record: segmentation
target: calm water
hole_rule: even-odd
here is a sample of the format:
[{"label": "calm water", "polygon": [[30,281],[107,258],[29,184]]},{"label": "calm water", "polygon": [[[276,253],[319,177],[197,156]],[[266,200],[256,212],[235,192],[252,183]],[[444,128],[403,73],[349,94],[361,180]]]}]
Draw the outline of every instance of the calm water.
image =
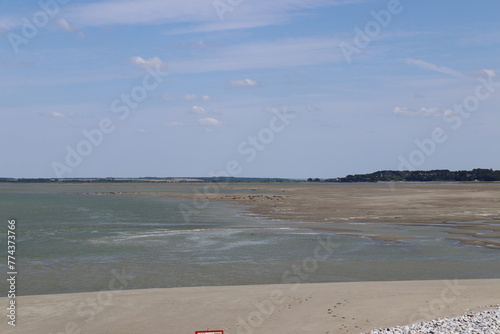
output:
[{"label": "calm water", "polygon": [[[6,274],[6,230],[8,217],[17,219],[17,259],[18,275],[17,290],[20,295],[94,291],[108,288],[109,282],[119,273],[126,275],[127,288],[145,288],[214,285],[231,285],[294,282],[310,282],[464,278],[500,278],[500,250],[461,245],[445,239],[448,235],[437,228],[388,224],[350,224],[357,229],[362,229],[364,233],[410,235],[419,237],[401,244],[343,235],[339,232],[320,231],[308,229],[302,226],[324,227],[320,224],[299,224],[267,220],[245,213],[245,207],[231,203],[213,202],[206,208],[191,215],[189,223],[184,220],[180,209],[193,206],[191,200],[179,198],[114,195],[94,196],[74,193],[87,192],[118,191],[112,186],[34,185],[16,185],[2,184],[0,188],[0,210],[3,222],[0,228],[0,248],[5,260],[0,261],[0,271]],[[192,192],[191,188],[140,186],[120,187],[119,191]],[[316,250],[328,237],[335,246],[331,254],[325,261],[311,262]],[[6,296],[6,285],[2,279],[0,296]],[[328,254],[322,248],[320,254]]]}]

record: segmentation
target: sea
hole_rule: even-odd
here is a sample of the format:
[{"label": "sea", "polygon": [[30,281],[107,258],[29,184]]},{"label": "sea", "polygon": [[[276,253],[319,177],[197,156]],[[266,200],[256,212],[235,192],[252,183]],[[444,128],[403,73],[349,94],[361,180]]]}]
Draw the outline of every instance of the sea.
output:
[{"label": "sea", "polygon": [[[434,226],[412,226],[378,223],[351,223],[361,234],[322,230],[331,224],[291,222],[267,219],[251,213],[248,207],[237,203],[212,201],[200,205],[187,198],[156,196],[140,196],[139,192],[188,193],[195,191],[192,186],[147,185],[135,184],[118,186],[111,184],[0,184],[0,271],[7,277],[7,234],[8,220],[16,220],[16,244],[15,261],[17,274],[16,288],[17,296],[97,291],[117,288],[133,289],[231,285],[361,281],[500,278],[500,250],[460,244],[448,239],[449,235]],[[366,236],[377,234],[409,235],[415,238],[398,242],[375,240]],[[5,279],[0,284],[0,296],[6,296],[8,289]],[[124,195],[119,192],[136,193]]]}]

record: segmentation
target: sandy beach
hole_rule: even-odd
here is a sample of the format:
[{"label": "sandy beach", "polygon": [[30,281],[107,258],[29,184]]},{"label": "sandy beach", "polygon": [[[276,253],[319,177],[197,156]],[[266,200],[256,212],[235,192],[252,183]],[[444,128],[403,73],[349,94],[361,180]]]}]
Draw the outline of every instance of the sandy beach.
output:
[{"label": "sandy beach", "polygon": [[[178,288],[142,290],[120,290],[101,292],[18,297],[19,308],[16,328],[1,323],[1,333],[91,333],[96,334],[169,333],[193,333],[199,330],[224,330],[225,334],[250,333],[268,334],[285,333],[327,333],[334,334],[361,333],[376,328],[407,324],[445,316],[451,317],[464,314],[469,310],[475,312],[494,307],[500,301],[500,279],[488,280],[373,282],[243,286]],[[0,302],[5,306],[6,298],[0,298]]]}]

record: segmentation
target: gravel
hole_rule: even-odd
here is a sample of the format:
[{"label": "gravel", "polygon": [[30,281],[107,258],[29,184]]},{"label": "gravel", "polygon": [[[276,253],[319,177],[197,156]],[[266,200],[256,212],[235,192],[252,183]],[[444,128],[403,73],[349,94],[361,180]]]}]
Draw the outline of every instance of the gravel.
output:
[{"label": "gravel", "polygon": [[495,309],[484,311],[474,314],[470,313],[459,317],[449,319],[447,318],[442,318],[427,322],[421,322],[412,325],[381,329],[376,329],[363,334],[500,334],[500,306]]}]

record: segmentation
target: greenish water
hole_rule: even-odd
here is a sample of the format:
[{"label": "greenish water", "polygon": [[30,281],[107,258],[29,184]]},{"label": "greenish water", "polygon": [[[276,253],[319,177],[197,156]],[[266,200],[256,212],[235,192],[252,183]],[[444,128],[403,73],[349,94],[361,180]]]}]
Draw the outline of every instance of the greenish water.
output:
[{"label": "greenish water", "polygon": [[[76,194],[80,192],[144,191],[167,192],[191,192],[191,188],[174,187],[130,186],[130,189],[108,185],[83,186],[61,185],[0,185],[0,210],[2,218],[0,229],[0,272],[7,273],[7,220],[14,218],[17,222],[17,243],[16,262],[18,274],[17,293],[22,295],[93,291],[108,289],[117,272],[126,275],[126,289],[189,286],[313,282],[472,278],[500,278],[500,250],[461,245],[446,239],[447,235],[438,228],[427,226],[409,226],[390,224],[350,224],[364,233],[418,236],[404,243],[377,241],[368,238],[344,235],[338,232],[307,229],[302,226],[325,227],[325,224],[304,224],[267,220],[245,213],[245,207],[231,203],[211,202],[206,208],[194,210],[187,222],[181,211],[193,206],[192,200],[180,198]],[[0,296],[7,296],[7,285],[2,281]],[[312,260],[320,254],[321,261]]]}]

